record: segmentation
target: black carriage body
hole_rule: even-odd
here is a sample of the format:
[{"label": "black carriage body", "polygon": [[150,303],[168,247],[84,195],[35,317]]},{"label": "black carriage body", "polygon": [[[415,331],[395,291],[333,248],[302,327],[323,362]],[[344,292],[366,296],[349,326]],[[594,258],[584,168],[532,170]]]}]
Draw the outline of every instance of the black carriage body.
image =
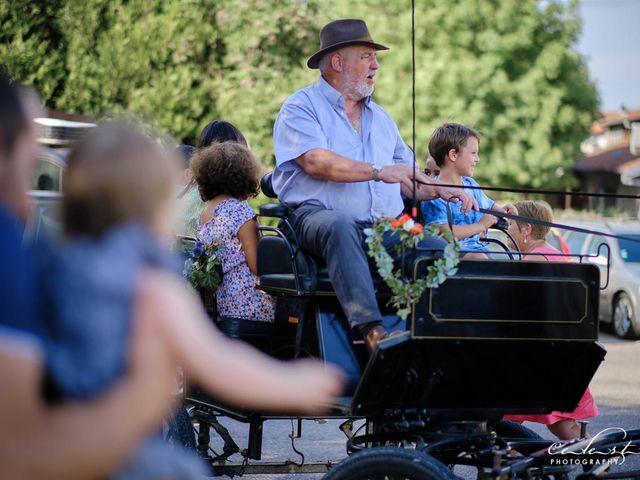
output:
[{"label": "black carriage body", "polygon": [[[427,290],[413,310],[408,322],[401,321],[388,306],[389,291],[380,279],[373,278],[385,327],[390,330],[404,330],[403,334],[380,343],[376,352],[369,356],[359,335],[350,328],[336,297],[323,262],[303,253],[286,221],[286,206],[261,207],[261,213],[282,218],[280,227],[261,227],[262,234],[258,247],[258,270],[261,288],[277,298],[279,307],[274,324],[216,318],[217,324],[228,335],[248,341],[267,353],[282,359],[313,356],[341,367],[348,379],[347,391],[327,417],[366,418],[374,424],[383,425],[386,432],[434,428],[443,421],[498,420],[508,413],[531,414],[574,410],[606,353],[598,343],[599,268],[590,264],[511,261],[499,260],[461,261],[457,272],[437,288]],[[186,397],[203,416],[225,415],[250,424],[248,458],[260,459],[262,423],[269,418],[282,418],[225,406],[193,385],[188,385]],[[430,260],[419,260],[415,265],[414,276],[424,276]],[[206,452],[207,436],[201,443]]]},{"label": "black carriage body", "polygon": [[[565,263],[495,261],[461,261],[457,272],[437,288],[427,290],[412,312],[409,337],[384,344],[369,361],[352,402],[354,414],[379,415],[395,410],[423,410],[429,414],[461,419],[499,417],[506,413],[547,413],[553,410],[573,411],[604,357],[605,351],[596,341],[598,337],[598,320],[599,271],[594,265]],[[421,260],[416,263],[415,276],[424,276],[431,261]]]}]

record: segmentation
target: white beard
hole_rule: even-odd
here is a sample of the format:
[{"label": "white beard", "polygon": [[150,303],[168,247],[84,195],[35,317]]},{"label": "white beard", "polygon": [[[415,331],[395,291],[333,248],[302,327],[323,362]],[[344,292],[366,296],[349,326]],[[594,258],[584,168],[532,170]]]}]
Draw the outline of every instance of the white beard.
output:
[{"label": "white beard", "polygon": [[374,88],[374,84],[370,85],[366,83],[366,81],[353,82],[350,80],[346,80],[344,85],[345,95],[351,99],[357,101],[359,101],[372,95]]}]

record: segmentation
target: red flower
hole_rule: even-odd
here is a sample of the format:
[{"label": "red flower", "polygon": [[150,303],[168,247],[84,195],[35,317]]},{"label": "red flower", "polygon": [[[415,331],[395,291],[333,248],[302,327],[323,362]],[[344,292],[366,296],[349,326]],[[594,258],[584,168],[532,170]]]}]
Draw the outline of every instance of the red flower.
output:
[{"label": "red flower", "polygon": [[391,220],[390,222],[390,226],[395,229],[396,228],[398,228],[401,224],[399,220]]},{"label": "red flower", "polygon": [[405,223],[411,219],[410,215],[406,214],[403,214],[398,220],[400,223],[400,225],[404,225]]},{"label": "red flower", "polygon": [[412,229],[411,227],[410,233],[414,235],[423,233],[423,226],[420,224],[416,224]]}]

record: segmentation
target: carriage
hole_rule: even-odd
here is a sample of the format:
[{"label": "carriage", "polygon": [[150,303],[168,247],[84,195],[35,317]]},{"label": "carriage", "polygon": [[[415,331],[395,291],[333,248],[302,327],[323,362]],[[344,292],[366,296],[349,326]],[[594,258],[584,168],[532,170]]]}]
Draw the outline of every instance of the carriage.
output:
[{"label": "carriage", "polygon": [[[573,411],[607,352],[597,343],[600,270],[590,263],[517,262],[503,243],[504,256],[488,261],[460,261],[457,272],[437,288],[427,289],[405,323],[386,305],[390,294],[381,279],[374,280],[386,328],[404,333],[381,342],[371,356],[367,354],[363,341],[349,327],[322,262],[301,250],[287,218],[287,206],[273,203],[260,207],[260,217],[275,219],[279,226],[262,226],[257,258],[261,288],[279,300],[274,324],[213,316],[218,327],[227,335],[250,343],[268,354],[284,360],[308,355],[338,365],[347,376],[347,389],[323,418],[343,418],[340,428],[346,435],[347,459],[334,462],[261,462],[263,423],[273,419],[290,418],[297,421],[300,434],[303,417],[284,417],[230,407],[210,397],[185,377],[185,401],[198,428],[196,449],[209,462],[213,476],[267,473],[326,473],[327,480],[380,478],[437,479],[454,478],[454,465],[475,466],[478,478],[565,478],[581,464],[581,478],[640,478],[640,472],[607,473],[612,459],[640,451],[640,431],[615,432],[588,440],[584,424],[582,438],[564,445],[553,444],[521,425],[501,419],[508,413],[547,413],[553,410]],[[217,419],[221,415],[250,425],[247,446],[241,450]],[[211,457],[208,452],[212,428],[224,441],[224,453]],[[413,278],[421,278],[434,259],[420,258],[414,263]],[[211,308],[216,308],[212,292],[202,291],[203,301]],[[263,192],[275,199],[267,174],[262,183]],[[362,433],[352,431],[356,420],[363,420]],[[241,453],[242,463],[229,462],[230,455]],[[459,292],[465,291],[465,301],[460,301]]]}]

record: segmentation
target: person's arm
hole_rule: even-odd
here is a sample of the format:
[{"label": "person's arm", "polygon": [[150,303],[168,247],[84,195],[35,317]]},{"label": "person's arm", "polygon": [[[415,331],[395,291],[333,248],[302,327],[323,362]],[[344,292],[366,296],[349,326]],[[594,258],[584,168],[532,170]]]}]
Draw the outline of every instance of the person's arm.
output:
[{"label": "person's arm", "polygon": [[163,313],[160,326],[176,360],[184,367],[186,374],[213,395],[223,401],[246,408],[254,408],[275,411],[292,411],[309,414],[321,414],[342,389],[342,377],[335,368],[313,361],[300,361],[282,362],[269,357],[243,342],[232,340],[221,334],[212,324],[203,309],[198,298],[178,279],[159,271],[146,271],[141,285],[155,298],[158,311]]},{"label": "person's arm", "polygon": [[166,362],[169,357],[162,343],[139,324],[139,317],[136,321],[136,334],[132,343],[132,354],[129,371],[122,381],[106,393],[90,401],[48,406],[41,401],[42,361],[40,356],[26,357],[0,353],[0,376],[3,380],[3,391],[0,405],[0,479],[77,479],[102,478],[116,470],[144,437],[158,426],[171,405],[169,391],[175,368]]},{"label": "person's arm", "polygon": [[[371,181],[375,179],[373,166],[369,163],[350,159],[325,148],[315,148],[308,151],[297,158],[297,162],[310,177],[320,180],[328,180],[338,182],[358,182]],[[413,170],[411,166],[406,164],[392,164],[380,167],[378,178],[381,182],[390,183],[399,183],[404,188],[412,188],[412,182]],[[423,172],[417,171],[416,178],[420,181],[431,184],[430,180]]]},{"label": "person's arm", "polygon": [[[487,214],[483,214],[482,218],[477,222],[473,224],[461,225],[453,225],[453,233],[456,238],[460,240],[476,235],[485,231],[493,225],[496,221],[496,217]],[[440,231],[449,230],[449,226],[445,224],[440,226]]]},{"label": "person's arm", "polygon": [[254,217],[243,224],[238,231],[238,237],[240,241],[245,258],[250,269],[253,273],[257,275],[257,248],[259,237],[256,219]]}]

